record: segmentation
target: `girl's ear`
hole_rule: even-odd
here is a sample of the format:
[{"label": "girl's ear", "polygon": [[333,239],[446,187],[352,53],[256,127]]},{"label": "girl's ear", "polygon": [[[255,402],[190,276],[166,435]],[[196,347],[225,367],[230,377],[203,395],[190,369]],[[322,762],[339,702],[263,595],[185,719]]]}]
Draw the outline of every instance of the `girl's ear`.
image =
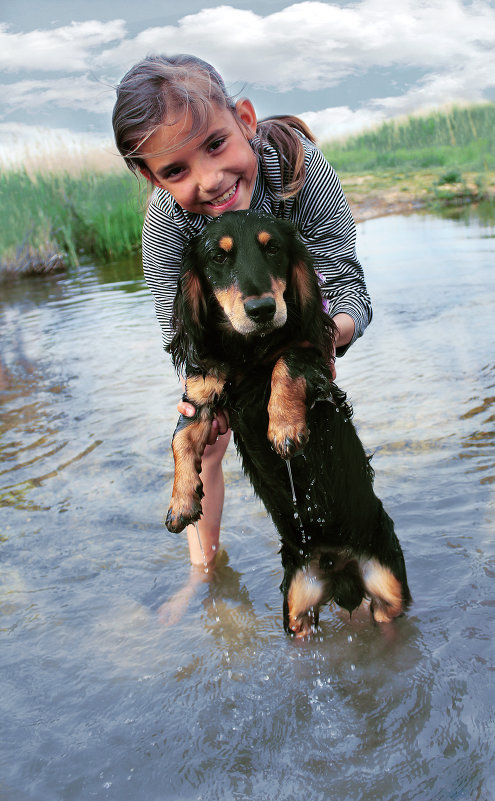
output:
[{"label": "girl's ear", "polygon": [[256,113],[253,105],[250,100],[246,98],[243,98],[237,102],[235,106],[237,115],[247,128],[250,134],[250,138],[254,137],[256,133],[257,121]]}]

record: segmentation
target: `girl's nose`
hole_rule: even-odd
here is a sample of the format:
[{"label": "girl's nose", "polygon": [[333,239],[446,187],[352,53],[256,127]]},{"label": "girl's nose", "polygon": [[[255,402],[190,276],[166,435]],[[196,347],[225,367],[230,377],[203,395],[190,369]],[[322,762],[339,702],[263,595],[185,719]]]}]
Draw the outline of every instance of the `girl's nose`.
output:
[{"label": "girl's nose", "polygon": [[203,192],[209,194],[214,193],[215,191],[220,189],[222,182],[222,173],[218,170],[214,170],[210,169],[205,169],[200,172],[197,177],[198,188]]}]

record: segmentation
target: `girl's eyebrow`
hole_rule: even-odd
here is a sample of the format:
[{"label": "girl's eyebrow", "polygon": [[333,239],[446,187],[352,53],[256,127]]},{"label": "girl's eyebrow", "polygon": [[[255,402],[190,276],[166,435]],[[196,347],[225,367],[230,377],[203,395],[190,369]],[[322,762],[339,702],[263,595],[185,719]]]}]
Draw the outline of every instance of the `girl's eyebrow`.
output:
[{"label": "girl's eyebrow", "polygon": [[[220,128],[208,133],[206,137],[199,147],[208,146],[213,141],[226,135],[228,129],[224,128]],[[162,166],[157,170],[156,175],[161,178],[166,178],[167,174],[170,170],[181,166],[182,162],[183,161],[180,160],[174,161]]]}]

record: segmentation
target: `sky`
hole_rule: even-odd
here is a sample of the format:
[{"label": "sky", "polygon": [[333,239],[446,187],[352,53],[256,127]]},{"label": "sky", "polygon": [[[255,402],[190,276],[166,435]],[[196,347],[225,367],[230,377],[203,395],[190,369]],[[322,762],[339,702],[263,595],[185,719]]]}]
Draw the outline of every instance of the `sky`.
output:
[{"label": "sky", "polygon": [[301,116],[322,140],[343,136],[393,117],[447,104],[495,100],[495,0],[378,0],[289,2],[282,0],[235,0],[226,6],[210,0],[147,0],[141,3],[109,0],[44,0],[38,3],[28,0],[0,0],[0,142],[4,144],[49,128],[86,139],[111,137],[111,114],[115,97],[115,85],[133,64],[150,53],[192,53],[210,62],[220,71],[232,95],[250,97],[259,116],[289,113]]}]

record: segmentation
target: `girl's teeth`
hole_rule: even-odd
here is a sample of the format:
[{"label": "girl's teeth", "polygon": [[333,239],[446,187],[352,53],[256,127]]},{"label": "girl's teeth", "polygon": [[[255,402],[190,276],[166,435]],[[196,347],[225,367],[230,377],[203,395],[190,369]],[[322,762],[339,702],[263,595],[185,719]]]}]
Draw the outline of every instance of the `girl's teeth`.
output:
[{"label": "girl's teeth", "polygon": [[231,189],[226,192],[221,196],[212,201],[210,201],[212,205],[218,205],[222,204],[232,197],[235,193],[237,186],[237,182],[232,189]]}]

